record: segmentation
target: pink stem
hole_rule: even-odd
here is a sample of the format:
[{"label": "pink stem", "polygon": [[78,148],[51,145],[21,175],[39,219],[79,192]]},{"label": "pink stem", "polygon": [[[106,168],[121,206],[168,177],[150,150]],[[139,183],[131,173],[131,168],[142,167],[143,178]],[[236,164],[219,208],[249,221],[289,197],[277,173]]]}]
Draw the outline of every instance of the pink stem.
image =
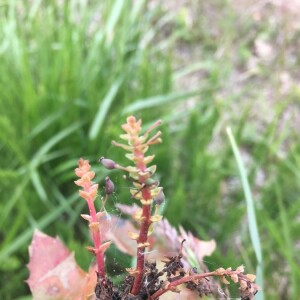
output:
[{"label": "pink stem", "polygon": [[[103,251],[99,250],[101,245],[101,237],[99,228],[98,226],[98,230],[91,229],[93,241],[94,243],[94,247],[96,250],[95,252],[97,265],[98,271],[100,278],[105,279],[105,268]],[[92,200],[88,201],[88,205],[90,213],[91,219],[91,223],[96,223],[98,222],[94,205],[94,203]]]}]

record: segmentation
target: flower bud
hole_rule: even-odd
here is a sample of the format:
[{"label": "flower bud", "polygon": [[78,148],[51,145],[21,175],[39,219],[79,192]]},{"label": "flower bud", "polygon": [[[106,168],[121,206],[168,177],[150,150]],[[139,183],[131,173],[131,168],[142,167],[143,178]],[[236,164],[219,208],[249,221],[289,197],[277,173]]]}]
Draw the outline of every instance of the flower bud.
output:
[{"label": "flower bud", "polygon": [[153,199],[156,205],[161,205],[165,200],[165,196],[163,192],[163,189],[161,189],[158,195],[155,197]]},{"label": "flower bud", "polygon": [[113,160],[102,157],[99,160],[100,163],[107,169],[114,169],[116,168],[116,164]]},{"label": "flower bud", "polygon": [[110,179],[108,176],[105,179],[105,193],[108,195],[112,194],[114,191],[114,184]]}]

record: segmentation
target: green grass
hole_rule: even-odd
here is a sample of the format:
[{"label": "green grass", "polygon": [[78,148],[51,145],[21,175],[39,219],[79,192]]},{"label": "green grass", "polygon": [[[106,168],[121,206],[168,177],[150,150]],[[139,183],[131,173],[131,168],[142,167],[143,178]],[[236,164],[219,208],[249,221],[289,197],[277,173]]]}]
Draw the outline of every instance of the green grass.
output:
[{"label": "green grass", "polygon": [[[0,291],[0,299],[12,299],[29,292],[23,281],[27,276],[26,264],[28,260],[27,249],[34,228],[38,227],[53,235],[60,234],[69,245],[88,239],[82,223],[77,221],[84,204],[75,198],[76,190],[73,184],[74,177],[73,170],[76,166],[77,159],[82,156],[89,158],[95,163],[98,157],[102,155],[108,156],[111,149],[110,142],[118,134],[122,112],[131,103],[156,96],[165,97],[172,89],[171,63],[168,46],[163,53],[150,45],[156,37],[156,31],[160,29],[157,21],[160,12],[147,10],[145,2],[141,1],[133,9],[130,1],[74,1],[60,3],[56,1],[37,1],[32,4],[26,1],[10,1],[2,4],[0,11],[1,18],[0,31],[1,42],[0,49],[0,110],[1,192],[2,200],[0,204],[0,234],[1,240],[0,257],[2,278]],[[165,111],[167,107],[156,107],[156,119]],[[144,120],[153,120],[155,116],[148,116]],[[97,180],[101,179],[106,174],[100,173]],[[184,99],[187,95],[181,95],[177,98]],[[81,263],[87,268],[87,261]],[[152,38],[145,39],[151,33]]]},{"label": "green grass", "polygon": [[243,189],[245,196],[247,208],[247,217],[249,225],[249,231],[251,240],[254,250],[257,262],[256,272],[257,280],[257,284],[261,287],[261,292],[257,295],[256,299],[264,299],[263,273],[263,267],[262,263],[263,259],[262,256],[261,243],[259,235],[257,226],[257,222],[255,210],[255,205],[253,200],[252,193],[250,188],[246,170],[239,150],[232,132],[229,126],[226,130],[228,135],[235,158],[236,159],[242,183]]},{"label": "green grass", "polygon": [[[78,199],[73,174],[77,159],[82,156],[91,160],[96,168],[98,182],[107,175],[95,162],[102,154],[123,163],[125,159],[119,150],[112,147],[110,142],[120,134],[120,126],[129,113],[143,118],[145,125],[161,117],[164,144],[156,147],[156,162],[159,176],[167,198],[165,216],[175,225],[182,225],[203,239],[216,239],[217,251],[205,260],[209,268],[246,266],[246,272],[256,273],[257,260],[256,245],[249,233],[254,223],[248,223],[246,201],[237,166],[225,128],[231,126],[247,174],[255,211],[262,254],[265,299],[298,299],[300,275],[299,267],[300,155],[300,141],[293,113],[299,117],[299,88],[294,80],[300,61],[296,52],[299,30],[292,27],[290,19],[272,18],[276,8],[267,6],[261,10],[262,18],[256,21],[251,14],[252,5],[242,13],[231,2],[217,1],[212,3],[191,0],[188,7],[177,12],[160,8],[148,8],[144,0],[133,6],[131,1],[71,1],[55,1],[8,1],[0,3],[0,180],[1,184],[0,219],[0,299],[20,299],[30,293],[23,281],[29,276],[25,266],[28,261],[27,249],[33,229],[37,227],[54,236],[58,234],[70,248],[77,251],[76,257],[82,267],[87,268],[90,260],[82,245],[89,244],[86,224],[77,217],[85,208],[84,203]],[[256,54],[255,41],[263,37],[272,46],[275,54],[269,63]],[[120,201],[128,202],[128,189],[120,174],[112,171],[111,176],[117,187],[115,202]],[[289,73],[291,87],[282,93],[280,74],[284,71]],[[277,36],[286,36],[285,42],[277,46]],[[254,69],[249,68],[253,59],[258,59]],[[107,209],[114,212],[113,203],[109,203]],[[189,26],[190,7],[193,23]],[[174,55],[176,49],[184,56]],[[289,29],[291,33],[287,37],[284,32]],[[275,25],[269,26],[269,17]],[[263,110],[265,101],[270,104]]]}]

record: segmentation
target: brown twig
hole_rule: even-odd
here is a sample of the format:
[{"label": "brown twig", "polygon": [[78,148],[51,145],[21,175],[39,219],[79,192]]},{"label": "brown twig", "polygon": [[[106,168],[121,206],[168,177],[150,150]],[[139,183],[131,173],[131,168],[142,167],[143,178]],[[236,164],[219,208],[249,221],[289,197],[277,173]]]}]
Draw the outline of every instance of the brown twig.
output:
[{"label": "brown twig", "polygon": [[218,276],[224,276],[239,275],[241,271],[227,271],[223,274],[222,275],[217,271],[212,271],[214,272],[210,272],[198,274],[188,275],[169,283],[165,287],[160,289],[148,298],[148,300],[153,300],[157,299],[162,295],[165,293],[173,290],[180,285],[184,283],[192,282],[209,277]]}]

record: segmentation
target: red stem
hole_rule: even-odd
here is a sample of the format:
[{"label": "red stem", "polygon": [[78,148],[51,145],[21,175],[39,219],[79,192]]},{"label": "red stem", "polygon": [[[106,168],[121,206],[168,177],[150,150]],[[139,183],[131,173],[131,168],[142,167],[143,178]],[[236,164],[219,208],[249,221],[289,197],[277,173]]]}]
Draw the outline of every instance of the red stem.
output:
[{"label": "red stem", "polygon": [[[142,282],[145,259],[144,253],[146,247],[138,247],[137,250],[137,264],[136,269],[138,273],[137,274],[135,278],[131,292],[133,295],[137,295],[139,293],[141,284]],[[151,224],[150,218],[151,216],[151,205],[143,205],[142,210],[142,214],[143,220],[141,224],[139,236],[137,240],[138,245],[146,243],[148,240],[148,231]],[[150,189],[151,188],[147,187],[143,189],[142,193],[142,197],[145,201],[146,200],[152,199]]]},{"label": "red stem", "polygon": [[[152,222],[151,219],[151,203],[148,204],[147,201],[151,202],[152,198],[151,193],[151,187],[144,185],[146,178],[143,176],[139,176],[139,182],[143,187],[141,190],[142,196],[142,200],[146,202],[147,204],[142,204],[142,220],[140,228],[139,236],[137,240],[137,260],[136,269],[137,273],[134,279],[133,286],[131,292],[134,295],[138,295],[140,291],[141,286],[144,273],[145,258],[144,253],[147,246],[148,238],[148,234],[149,228]],[[147,168],[144,158],[144,151],[147,146],[149,141],[151,142],[161,134],[159,132],[153,137],[142,147],[141,141],[138,136],[137,132],[132,132],[131,143],[134,147],[133,152],[135,164],[137,169],[143,172],[145,172]],[[149,133],[157,126],[161,123],[158,121],[145,132],[144,137],[146,138]]]}]

